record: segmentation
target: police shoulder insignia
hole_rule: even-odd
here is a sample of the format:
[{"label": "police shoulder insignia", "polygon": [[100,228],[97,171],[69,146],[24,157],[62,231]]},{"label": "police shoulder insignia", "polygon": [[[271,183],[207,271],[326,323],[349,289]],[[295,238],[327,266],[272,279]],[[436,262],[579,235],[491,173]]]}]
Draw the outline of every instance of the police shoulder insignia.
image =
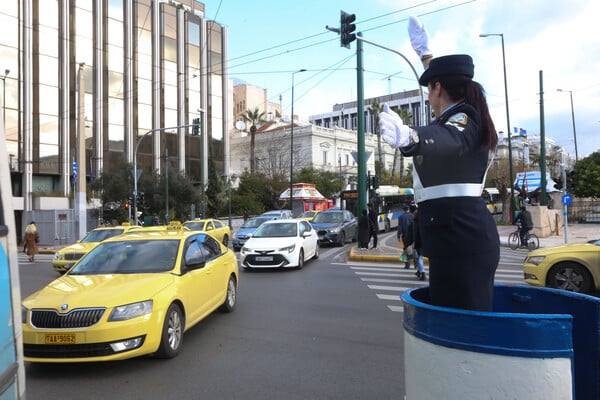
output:
[{"label": "police shoulder insignia", "polygon": [[467,125],[468,118],[466,114],[464,113],[458,113],[453,115],[449,118],[449,122],[461,124],[459,125]]}]

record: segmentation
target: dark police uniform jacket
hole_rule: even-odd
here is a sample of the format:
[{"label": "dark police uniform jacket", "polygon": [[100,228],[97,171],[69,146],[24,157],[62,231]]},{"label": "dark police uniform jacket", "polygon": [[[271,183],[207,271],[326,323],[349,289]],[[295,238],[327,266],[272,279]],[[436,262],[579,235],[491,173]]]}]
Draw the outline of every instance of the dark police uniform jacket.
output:
[{"label": "dark police uniform jacket", "polygon": [[413,184],[415,192],[415,200],[419,206],[419,222],[424,256],[465,256],[499,251],[499,239],[496,225],[481,196],[485,176],[490,158],[490,152],[481,149],[485,133],[481,128],[479,115],[473,107],[465,103],[457,103],[448,109],[429,126],[412,128],[418,136],[413,135],[411,144],[400,149],[404,155],[413,157]]}]

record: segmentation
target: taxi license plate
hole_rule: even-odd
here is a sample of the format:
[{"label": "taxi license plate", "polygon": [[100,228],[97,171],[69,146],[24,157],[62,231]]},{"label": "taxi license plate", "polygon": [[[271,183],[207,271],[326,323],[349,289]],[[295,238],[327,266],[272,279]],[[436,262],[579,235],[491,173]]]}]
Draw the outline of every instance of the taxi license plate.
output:
[{"label": "taxi license plate", "polygon": [[73,334],[48,334],[46,335],[45,336],[45,344],[75,344],[76,342],[75,335]]},{"label": "taxi license plate", "polygon": [[257,261],[273,261],[273,256],[256,256],[255,259]]}]

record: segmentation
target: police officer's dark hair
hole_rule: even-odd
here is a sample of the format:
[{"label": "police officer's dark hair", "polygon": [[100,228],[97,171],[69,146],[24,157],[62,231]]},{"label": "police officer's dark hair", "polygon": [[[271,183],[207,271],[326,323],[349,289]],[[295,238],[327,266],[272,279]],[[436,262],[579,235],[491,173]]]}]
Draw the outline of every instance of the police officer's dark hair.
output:
[{"label": "police officer's dark hair", "polygon": [[465,75],[450,75],[446,76],[439,76],[429,83],[434,86],[437,81],[444,88],[451,100],[456,101],[464,98],[466,103],[474,107],[479,114],[481,120],[481,124],[487,134],[484,138],[481,146],[482,150],[490,150],[495,149],[498,141],[496,130],[492,119],[490,115],[483,87],[478,82],[474,81],[469,77]]}]

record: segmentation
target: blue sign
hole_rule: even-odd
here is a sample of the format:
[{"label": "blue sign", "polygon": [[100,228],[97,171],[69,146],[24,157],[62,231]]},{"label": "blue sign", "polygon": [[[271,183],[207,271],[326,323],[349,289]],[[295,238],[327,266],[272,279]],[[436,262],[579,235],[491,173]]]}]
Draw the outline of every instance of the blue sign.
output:
[{"label": "blue sign", "polygon": [[73,172],[73,183],[76,184],[77,180],[77,170],[78,172],[77,162],[75,161],[74,160],[72,164]]},{"label": "blue sign", "polygon": [[572,197],[568,194],[564,194],[562,197],[562,203],[565,205],[570,205],[572,201]]}]

